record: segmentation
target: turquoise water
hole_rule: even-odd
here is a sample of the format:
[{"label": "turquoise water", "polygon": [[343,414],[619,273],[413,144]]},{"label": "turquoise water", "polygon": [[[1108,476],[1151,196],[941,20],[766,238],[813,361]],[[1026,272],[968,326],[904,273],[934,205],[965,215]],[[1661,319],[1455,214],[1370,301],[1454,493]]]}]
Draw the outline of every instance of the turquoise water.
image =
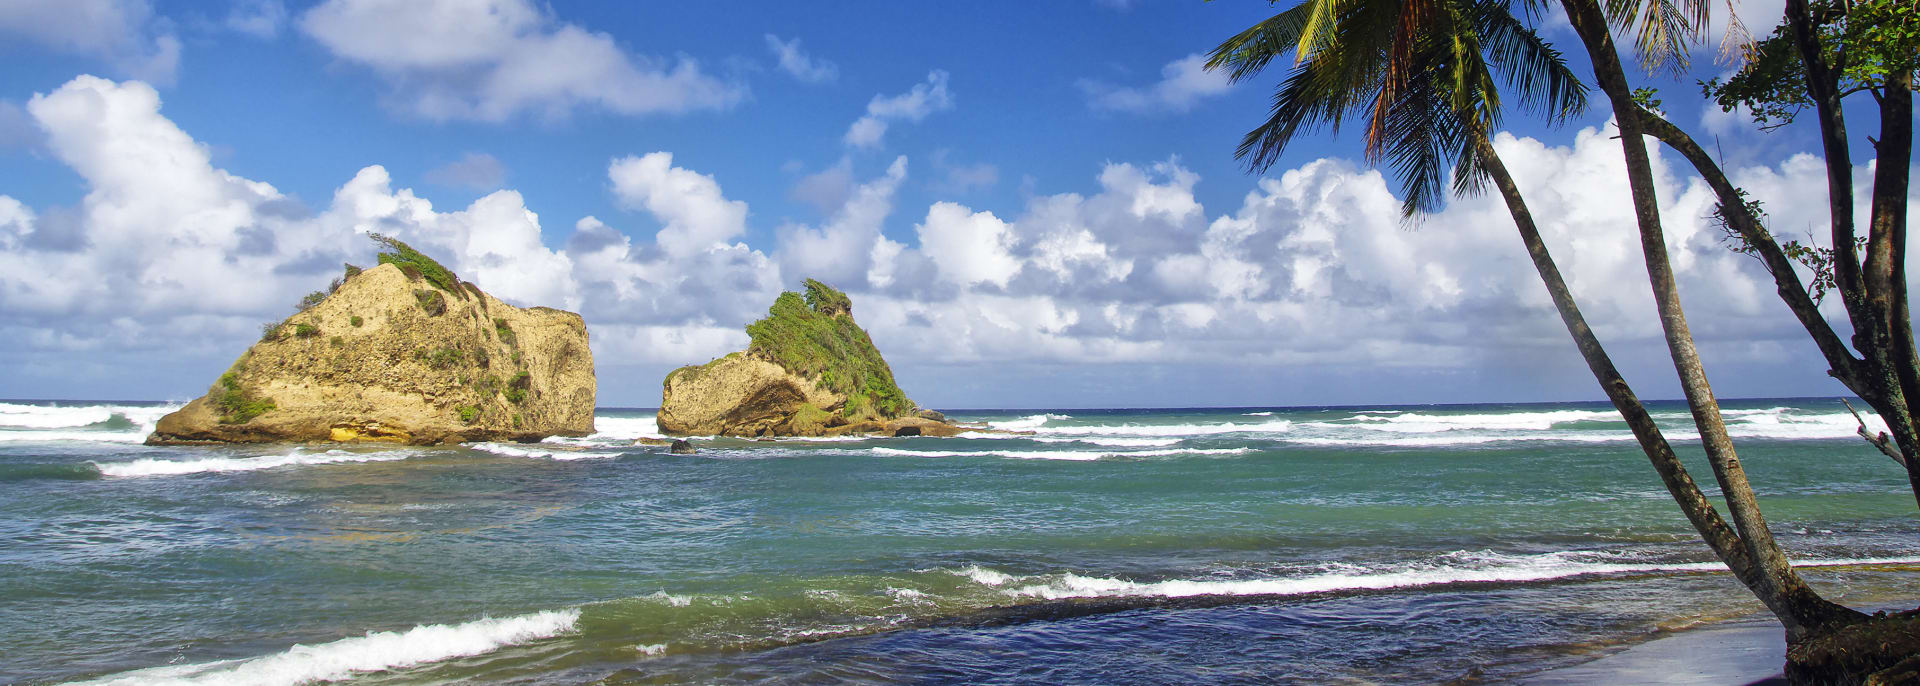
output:
[{"label": "turquoise water", "polygon": [[[956,412],[954,418],[1034,434],[819,442],[699,440],[693,457],[630,443],[655,431],[651,412],[601,409],[593,438],[439,448],[309,447],[160,448],[137,445],[168,404],[0,402],[0,683],[236,683],[513,681],[517,683],[970,682],[1499,681],[1585,659],[1658,631],[1760,610],[1699,544],[1610,407],[1594,404],[1199,410]],[[1729,419],[1776,531],[1822,592],[1852,604],[1913,606],[1920,565],[1914,501],[1898,468],[1853,436],[1854,421],[1834,399],[1729,402]],[[1689,437],[1683,406],[1655,406],[1676,439]],[[1713,482],[1693,443],[1680,444],[1698,480]]]}]

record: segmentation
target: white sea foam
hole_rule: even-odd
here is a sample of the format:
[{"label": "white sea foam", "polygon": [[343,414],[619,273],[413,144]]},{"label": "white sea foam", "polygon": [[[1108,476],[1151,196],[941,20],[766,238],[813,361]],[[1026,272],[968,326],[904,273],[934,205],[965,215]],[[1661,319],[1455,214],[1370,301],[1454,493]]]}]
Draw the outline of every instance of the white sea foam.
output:
[{"label": "white sea foam", "polygon": [[10,430],[0,429],[0,442],[41,442],[64,441],[85,441],[115,443],[142,443],[151,431],[150,426],[139,430],[119,431],[48,430]]},{"label": "white sea foam", "polygon": [[1072,419],[1070,415],[1058,414],[1037,414],[1024,417],[1016,420],[995,421],[987,423],[990,427],[1003,430],[1033,430],[1045,425],[1051,420],[1063,420]]},{"label": "white sea foam", "polygon": [[121,674],[86,683],[119,686],[174,684],[290,685],[347,679],[365,673],[406,668],[450,659],[483,654],[506,647],[554,637],[573,630],[581,614],[577,608],[495,619],[489,618],[458,624],[417,626],[403,632],[376,632],[317,645],[296,645],[283,652],[257,658],[151,668]]},{"label": "white sea foam", "polygon": [[172,476],[201,473],[253,471],[299,465],[318,465],[339,463],[397,461],[417,454],[411,451],[355,452],[340,450],[331,450],[320,453],[308,453],[297,449],[289,454],[252,457],[220,457],[189,460],[171,460],[150,458],[121,462],[98,462],[94,463],[103,475],[109,477],[131,477]]},{"label": "white sea foam", "polygon": [[[1560,579],[1578,576],[1723,571],[1727,568],[1720,562],[1681,563],[1622,560],[1619,556],[1580,551],[1559,552],[1536,555],[1505,555],[1496,553],[1460,551],[1422,562],[1379,569],[1331,572],[1294,577],[1228,580],[1208,579],[1182,579],[1148,582],[1068,573],[1025,577],[1004,576],[984,585],[999,587],[1009,596],[1048,599],[1103,597],[1182,597],[1199,596],[1294,595],[1354,590],[1374,590],[1465,583],[1499,582],[1514,583]],[[1917,563],[1920,559],[1890,557],[1796,561],[1799,566],[1838,566]]]},{"label": "white sea foam", "polygon": [[874,455],[935,458],[956,457],[1004,457],[1022,459],[1036,459],[1086,461],[1114,458],[1158,457],[1180,455],[1231,455],[1252,452],[1253,448],[1233,448],[1211,449],[1187,448],[1129,451],[1075,451],[1069,450],[1047,451],[992,450],[970,451],[909,450],[879,447],[869,449]]},{"label": "white sea foam", "polygon": [[999,571],[981,567],[976,565],[971,565],[957,570],[948,570],[955,574],[966,577],[977,583],[989,586],[1000,586],[1015,580],[1013,576]]},{"label": "white sea foam", "polygon": [[[182,406],[175,404],[157,406],[105,405],[43,405],[0,402],[0,442],[31,442],[76,441],[120,443],[138,443],[143,441],[160,418]],[[115,430],[88,427],[113,420],[117,416],[122,418],[133,427]]]},{"label": "white sea foam", "polygon": [[692,596],[669,594],[664,591],[657,591],[645,597],[646,599],[658,601],[673,607],[686,607],[690,605],[692,601]]},{"label": "white sea foam", "polygon": [[157,406],[99,405],[42,405],[0,402],[0,430],[11,428],[39,429],[78,428],[107,421],[117,414],[137,424],[150,425],[166,414],[179,409],[181,405],[172,404]]},{"label": "white sea foam", "polygon": [[587,459],[597,459],[621,457],[621,452],[580,450],[541,447],[537,444],[512,445],[489,442],[469,444],[465,446],[476,450],[509,457],[540,458],[564,461]]},{"label": "white sea foam", "polygon": [[662,643],[658,644],[635,645],[636,651],[644,655],[651,656],[663,655],[667,648],[667,644]]},{"label": "white sea foam", "polygon": [[1009,438],[1023,438],[1044,443],[1075,443],[1111,447],[1162,447],[1174,445],[1181,442],[1181,438],[1137,438],[1088,436],[1065,438],[1056,438],[1033,436],[1012,436],[1000,435]]},{"label": "white sea foam", "polygon": [[1049,436],[1195,436],[1234,433],[1285,433],[1292,430],[1294,423],[1285,419],[1265,422],[1244,424],[1230,422],[1215,424],[1138,425],[1134,424],[1055,427],[1042,427],[1035,430],[1038,435]]},{"label": "white sea foam", "polygon": [[1550,430],[1559,424],[1586,421],[1621,421],[1617,411],[1561,410],[1552,411],[1455,414],[1406,413],[1389,416],[1358,414],[1343,421],[1354,422],[1346,425],[1377,430],[1410,433],[1428,433],[1465,430]]},{"label": "white sea foam", "polygon": [[595,433],[586,438],[591,439],[623,439],[628,441],[643,437],[657,437],[661,435],[657,423],[657,416],[633,417],[613,417],[596,415],[594,419]]},{"label": "white sea foam", "polygon": [[1245,413],[1241,416],[1272,416],[1274,413],[1271,411],[1262,411],[1258,412]]}]

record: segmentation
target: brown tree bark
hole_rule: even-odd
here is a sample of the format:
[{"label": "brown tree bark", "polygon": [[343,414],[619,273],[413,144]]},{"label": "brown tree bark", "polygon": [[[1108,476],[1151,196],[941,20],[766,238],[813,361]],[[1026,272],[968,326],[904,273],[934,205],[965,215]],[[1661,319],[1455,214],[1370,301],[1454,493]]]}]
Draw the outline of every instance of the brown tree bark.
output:
[{"label": "brown tree bark", "polygon": [[1667,253],[1641,121],[1602,10],[1594,0],[1562,0],[1570,23],[1579,34],[1591,60],[1599,86],[1614,106],[1643,252],[1666,343],[1705,449],[1740,537],[1761,573],[1748,586],[1774,613],[1785,627],[1790,642],[1795,642],[1836,621],[1853,621],[1860,614],[1822,599],[1800,579],[1773,538],[1733,446],[1690,333]]}]

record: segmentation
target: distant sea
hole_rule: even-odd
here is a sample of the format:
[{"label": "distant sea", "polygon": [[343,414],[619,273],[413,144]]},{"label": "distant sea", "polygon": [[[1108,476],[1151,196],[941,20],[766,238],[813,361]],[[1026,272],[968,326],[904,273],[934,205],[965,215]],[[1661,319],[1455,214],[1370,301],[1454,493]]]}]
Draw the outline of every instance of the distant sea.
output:
[{"label": "distant sea", "polygon": [[[1595,658],[1666,631],[1762,611],[1698,541],[1614,411],[1604,403],[1201,409],[957,411],[952,418],[1033,434],[825,441],[696,440],[696,456],[630,443],[656,431],[652,410],[601,409],[595,436],[525,445],[146,447],[139,442],[172,404],[0,401],[0,683],[286,684],[341,680],[357,683],[1146,683],[1502,681]],[[1727,416],[1776,534],[1821,593],[1854,606],[1920,605],[1920,548],[1914,500],[1898,467],[1854,436],[1854,420],[1835,398],[1729,401]],[[1714,483],[1681,404],[1653,405],[1703,487]]]}]

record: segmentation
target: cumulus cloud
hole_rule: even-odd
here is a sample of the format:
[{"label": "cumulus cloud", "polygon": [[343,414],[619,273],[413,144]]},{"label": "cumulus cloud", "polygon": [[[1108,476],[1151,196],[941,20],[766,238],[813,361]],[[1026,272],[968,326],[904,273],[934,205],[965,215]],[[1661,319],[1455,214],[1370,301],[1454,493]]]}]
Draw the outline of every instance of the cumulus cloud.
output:
[{"label": "cumulus cloud", "polygon": [[[1310,373],[1318,382],[1393,383],[1409,375],[1514,375],[1518,384],[1562,384],[1566,394],[1593,395],[1497,197],[1459,199],[1411,231],[1403,225],[1387,178],[1347,161],[1322,158],[1256,181],[1236,204],[1208,209],[1195,194],[1203,180],[1174,159],[1149,164],[1109,163],[1093,174],[1089,192],[1035,196],[1013,212],[941,200],[893,216],[909,162],[897,157],[881,174],[853,181],[844,202],[819,223],[778,225],[767,251],[745,244],[755,215],[716,178],[663,151],[615,158],[607,165],[608,188],[623,216],[578,218],[563,250],[546,247],[545,224],[514,190],[498,190],[460,209],[440,210],[375,165],[359,171],[314,212],[269,185],[214,167],[205,147],[160,114],[160,96],[147,84],[80,77],[26,106],[50,154],[84,179],[89,192],[75,207],[34,207],[0,195],[0,373],[48,385],[79,375],[122,376],[166,358],[174,387],[192,392],[295,300],[372,251],[364,232],[392,233],[439,257],[467,279],[512,302],[574,308],[587,316],[609,401],[649,403],[661,372],[744,346],[743,324],[761,316],[778,291],[816,277],[853,293],[860,317],[918,399],[943,403],[942,388],[974,387],[977,401],[1004,403],[1041,371],[1072,379],[1083,403],[1143,392],[1156,368],[1194,385],[1192,403],[1217,386],[1240,388],[1247,402],[1326,401],[1327,395],[1300,396],[1249,380]],[[1629,369],[1662,368],[1660,337],[1640,260],[1618,147],[1603,128],[1589,128],[1564,146],[1502,134],[1495,139],[1591,322]],[[1709,363],[1759,361],[1769,370],[1813,354],[1755,262],[1727,250],[1706,217],[1714,199],[1704,185],[1656,154],[1657,180],[1676,272]],[[1736,182],[1764,201],[1822,185],[1822,162],[1805,156],[1731,170]],[[1790,236],[1824,223],[1824,203],[1772,202],[1773,229]],[[1123,378],[1086,371],[1127,369]]]},{"label": "cumulus cloud", "polygon": [[168,22],[155,18],[148,0],[15,0],[0,4],[0,34],[13,34],[56,49],[101,59],[122,74],[156,83],[170,84],[176,76],[180,58],[181,44]]},{"label": "cumulus cloud", "polygon": [[683,56],[671,60],[628,53],[611,36],[555,19],[527,0],[329,0],[303,13],[299,27],[340,59],[370,67],[389,84],[393,103],[428,120],[469,119],[500,122],[527,111],[555,119],[583,107],[630,115],[728,108],[745,98],[746,87],[707,75],[693,59]]},{"label": "cumulus cloud", "polygon": [[496,192],[457,212],[440,212],[407,189],[394,190],[387,172],[377,165],[362,170],[339,188],[327,209],[314,213],[266,183],[237,176],[213,166],[207,148],[160,114],[160,95],[146,83],[80,76],[53,92],[34,96],[25,108],[45,134],[48,151],[84,179],[89,191],[76,207],[35,211],[0,195],[0,312],[5,312],[4,336],[22,367],[57,373],[62,365],[46,363],[77,350],[127,351],[166,349],[183,356],[233,354],[232,346],[252,339],[260,323],[284,317],[298,296],[325,284],[348,260],[365,263],[374,247],[360,235],[372,230],[395,235],[439,256],[467,279],[504,298],[525,304],[576,305],[579,299],[567,257],[541,245],[539,220],[513,191]]},{"label": "cumulus cloud", "polygon": [[237,0],[222,23],[228,29],[263,39],[271,39],[278,35],[288,18],[288,13],[283,0]]},{"label": "cumulus cloud", "polygon": [[878,148],[892,121],[900,120],[918,122],[934,112],[953,109],[954,103],[948,88],[949,76],[944,70],[931,71],[925,82],[913,86],[908,92],[893,96],[876,95],[868,104],[865,114],[852,124],[842,139],[850,146],[862,148]]},{"label": "cumulus cloud", "polygon": [[1167,64],[1162,68],[1160,81],[1147,86],[1125,87],[1090,79],[1083,79],[1076,83],[1093,109],[1137,113],[1185,112],[1191,109],[1203,99],[1225,94],[1232,86],[1224,73],[1207,71],[1204,67],[1205,57],[1198,54],[1191,54]]},{"label": "cumulus cloud", "polygon": [[507,172],[505,165],[492,155],[476,152],[468,152],[459,159],[445,164],[428,171],[425,177],[429,182],[444,186],[480,191],[497,189],[505,183]]},{"label": "cumulus cloud", "polygon": [[770,51],[775,55],[778,68],[801,81],[811,83],[831,82],[838,77],[838,66],[831,61],[814,58],[801,49],[799,38],[795,38],[790,41],[784,41],[774,34],[765,34],[764,38]]}]

